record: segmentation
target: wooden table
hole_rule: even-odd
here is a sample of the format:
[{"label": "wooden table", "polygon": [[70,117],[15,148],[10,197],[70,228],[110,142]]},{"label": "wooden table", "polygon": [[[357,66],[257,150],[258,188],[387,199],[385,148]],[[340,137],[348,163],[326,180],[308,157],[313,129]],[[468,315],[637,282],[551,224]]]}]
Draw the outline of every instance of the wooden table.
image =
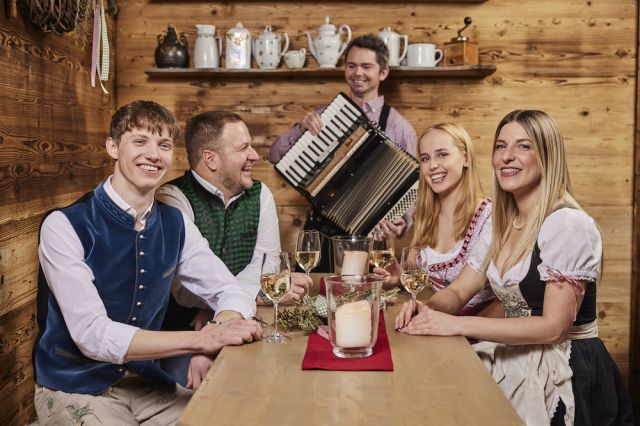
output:
[{"label": "wooden table", "polygon": [[[428,337],[404,335],[393,330],[393,320],[399,309],[397,305],[388,308],[385,317],[394,366],[394,372],[360,372],[300,370],[308,338],[301,334],[290,334],[291,340],[284,344],[255,343],[239,347],[227,347],[222,350],[201,386],[191,399],[178,424],[184,426],[211,425],[470,425],[522,425],[517,414],[480,361],[464,337]],[[272,319],[272,310],[260,309],[262,317]]]}]

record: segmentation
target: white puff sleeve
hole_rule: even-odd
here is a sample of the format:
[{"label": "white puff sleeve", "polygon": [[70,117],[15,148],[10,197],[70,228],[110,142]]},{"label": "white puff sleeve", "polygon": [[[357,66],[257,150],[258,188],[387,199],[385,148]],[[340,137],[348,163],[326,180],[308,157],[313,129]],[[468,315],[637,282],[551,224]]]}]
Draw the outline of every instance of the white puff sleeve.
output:
[{"label": "white puff sleeve", "polygon": [[487,255],[491,243],[492,233],[492,216],[490,215],[485,221],[477,239],[466,262],[476,271],[483,274],[482,268],[485,256]]},{"label": "white puff sleeve", "polygon": [[538,242],[542,262],[537,266],[542,281],[594,281],[599,273],[602,254],[602,241],[600,233],[593,219],[584,211],[571,208],[562,208],[549,215],[541,227]]}]

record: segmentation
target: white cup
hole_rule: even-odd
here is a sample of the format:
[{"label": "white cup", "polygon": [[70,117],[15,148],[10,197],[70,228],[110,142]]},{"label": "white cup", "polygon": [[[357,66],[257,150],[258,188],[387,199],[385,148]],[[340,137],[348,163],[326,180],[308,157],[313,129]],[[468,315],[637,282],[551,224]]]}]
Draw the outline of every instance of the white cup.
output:
[{"label": "white cup", "polygon": [[407,66],[412,67],[435,67],[443,57],[443,53],[441,49],[436,49],[435,45],[430,43],[418,43],[408,45],[407,62]]},{"label": "white cup", "polygon": [[304,66],[306,58],[306,48],[302,48],[298,50],[291,50],[287,51],[284,55],[285,63],[288,68],[301,68]]}]

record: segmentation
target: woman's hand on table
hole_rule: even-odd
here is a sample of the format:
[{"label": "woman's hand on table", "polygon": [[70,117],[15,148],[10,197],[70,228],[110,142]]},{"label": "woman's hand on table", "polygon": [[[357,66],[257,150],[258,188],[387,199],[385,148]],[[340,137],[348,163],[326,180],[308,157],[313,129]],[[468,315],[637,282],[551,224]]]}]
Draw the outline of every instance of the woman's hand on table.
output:
[{"label": "woman's hand on table", "polygon": [[413,316],[407,325],[398,331],[413,335],[429,335],[446,336],[461,335],[460,331],[457,326],[458,321],[458,317],[435,310],[423,304],[419,305],[417,314]]},{"label": "woman's hand on table", "polygon": [[413,299],[411,299],[404,303],[401,308],[400,313],[396,316],[394,324],[394,328],[398,331],[407,326],[410,322],[414,315],[419,312],[419,310],[423,308],[424,304],[418,301],[414,303]]}]

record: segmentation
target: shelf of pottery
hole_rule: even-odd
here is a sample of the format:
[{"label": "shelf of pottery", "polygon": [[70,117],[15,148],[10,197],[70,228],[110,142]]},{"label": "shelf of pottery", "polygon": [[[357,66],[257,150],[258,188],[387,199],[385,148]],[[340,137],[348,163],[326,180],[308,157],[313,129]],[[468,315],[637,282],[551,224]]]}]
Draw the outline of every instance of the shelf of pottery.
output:
[{"label": "shelf of pottery", "polygon": [[[308,40],[309,51],[319,66],[305,68],[307,50],[303,48],[297,50],[289,49],[289,38],[287,34],[274,32],[269,24],[253,41],[250,31],[239,23],[225,34],[225,66],[221,69],[222,39],[215,36],[215,25],[196,25],[197,33],[193,56],[193,68],[187,68],[189,64],[188,46],[184,34],[178,35],[172,26],[158,36],[158,46],[155,52],[156,68],[147,68],[144,73],[157,78],[191,78],[242,77],[253,76],[332,78],[344,76],[344,69],[335,67],[352,37],[350,26],[344,24],[336,28],[327,16],[315,38],[305,30]],[[389,50],[390,77],[453,78],[483,78],[494,73],[496,69],[495,65],[478,64],[478,46],[460,33],[471,24],[471,19],[467,17],[463,28],[458,31],[458,36],[444,45],[444,52],[431,43],[408,43],[408,36],[398,34],[387,27],[377,34],[386,44]],[[258,68],[252,68],[252,51]],[[280,67],[283,59],[285,67]]]}]

